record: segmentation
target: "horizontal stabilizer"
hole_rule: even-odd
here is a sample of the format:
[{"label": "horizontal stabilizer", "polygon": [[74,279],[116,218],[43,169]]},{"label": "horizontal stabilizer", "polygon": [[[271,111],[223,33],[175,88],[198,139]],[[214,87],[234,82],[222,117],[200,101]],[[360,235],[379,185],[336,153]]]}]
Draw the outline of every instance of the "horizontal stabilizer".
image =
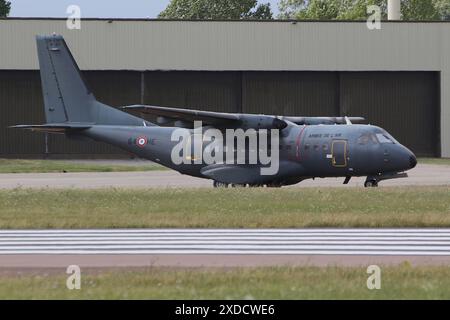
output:
[{"label": "horizontal stabilizer", "polygon": [[19,125],[10,127],[10,128],[30,130],[36,132],[61,133],[64,133],[76,131],[80,131],[91,128],[91,126],[90,125],[82,124],[45,124],[43,125]]}]

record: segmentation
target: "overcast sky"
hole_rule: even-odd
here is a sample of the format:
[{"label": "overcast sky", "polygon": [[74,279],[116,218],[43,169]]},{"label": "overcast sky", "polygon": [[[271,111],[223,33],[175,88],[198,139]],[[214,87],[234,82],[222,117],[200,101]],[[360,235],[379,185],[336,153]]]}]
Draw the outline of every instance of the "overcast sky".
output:
[{"label": "overcast sky", "polygon": [[[79,5],[81,9],[82,17],[89,18],[156,18],[159,13],[166,7],[170,0],[129,0],[125,1],[121,0],[9,0],[12,4],[10,17],[67,17],[66,10],[69,5]],[[277,5],[278,0],[259,0],[260,4],[270,2],[273,12],[278,14]]]}]

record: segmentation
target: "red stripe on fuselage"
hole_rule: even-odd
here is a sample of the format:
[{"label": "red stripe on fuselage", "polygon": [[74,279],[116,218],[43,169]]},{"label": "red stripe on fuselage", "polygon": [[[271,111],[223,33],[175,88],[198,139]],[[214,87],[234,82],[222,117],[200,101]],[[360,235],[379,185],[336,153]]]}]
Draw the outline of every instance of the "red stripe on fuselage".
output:
[{"label": "red stripe on fuselage", "polygon": [[300,156],[301,144],[301,139],[306,128],[306,125],[304,125],[299,134],[297,138],[296,145],[296,157],[299,162],[301,160]]}]

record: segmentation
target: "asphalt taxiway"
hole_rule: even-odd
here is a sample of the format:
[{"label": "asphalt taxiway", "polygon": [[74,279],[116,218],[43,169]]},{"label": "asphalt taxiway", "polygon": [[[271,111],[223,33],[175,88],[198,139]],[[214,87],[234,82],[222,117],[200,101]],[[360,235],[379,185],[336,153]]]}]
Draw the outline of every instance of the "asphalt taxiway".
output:
[{"label": "asphalt taxiway", "polygon": [[[105,188],[111,187],[118,188],[159,188],[163,187],[180,188],[189,188],[212,187],[212,180],[201,179],[179,174],[178,172],[168,170],[163,171],[133,172],[79,173],[39,173],[17,174],[0,174],[0,189],[29,188],[75,188],[82,189]],[[380,186],[403,186],[426,185],[450,185],[450,166],[442,165],[431,165],[419,164],[416,168],[408,172],[409,177],[400,179],[389,180],[380,182]],[[343,187],[343,178],[327,178],[323,179],[307,180],[292,187]],[[363,186],[365,178],[352,178],[347,187]]]}]

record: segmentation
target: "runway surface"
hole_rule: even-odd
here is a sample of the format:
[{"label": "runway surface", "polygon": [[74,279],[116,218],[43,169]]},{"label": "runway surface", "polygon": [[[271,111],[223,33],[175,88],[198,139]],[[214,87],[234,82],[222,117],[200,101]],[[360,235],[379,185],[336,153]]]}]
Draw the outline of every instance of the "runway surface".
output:
[{"label": "runway surface", "polygon": [[450,264],[450,229],[238,229],[124,229],[120,230],[0,230],[0,267],[50,267],[68,265],[72,263],[90,266],[153,266],[157,265],[176,266],[227,266],[305,264],[360,264],[372,261],[398,263],[407,260],[414,263],[435,264]]},{"label": "runway surface", "polygon": [[[166,171],[132,172],[102,173],[42,173],[20,174],[0,174],[0,189],[11,189],[20,187],[27,188],[81,188],[85,189],[114,187],[117,188],[149,188],[172,187],[188,188],[205,187],[212,187],[212,180],[201,179],[179,174],[174,171],[168,170]],[[437,185],[450,185],[450,166],[440,165],[423,165],[419,164],[415,169],[408,171],[409,178],[382,181],[379,186]],[[323,187],[327,186],[336,187],[346,187],[363,186],[365,178],[353,178],[347,186],[342,185],[344,178],[325,178],[327,179],[306,180],[292,187]]]}]

